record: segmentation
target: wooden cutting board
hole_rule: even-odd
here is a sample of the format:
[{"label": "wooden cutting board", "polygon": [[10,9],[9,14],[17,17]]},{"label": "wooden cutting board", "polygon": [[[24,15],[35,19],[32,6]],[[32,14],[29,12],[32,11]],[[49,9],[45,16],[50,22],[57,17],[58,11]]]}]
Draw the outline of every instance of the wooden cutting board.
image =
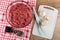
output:
[{"label": "wooden cutting board", "polygon": [[[57,10],[58,8],[58,13],[59,11],[58,16],[56,23],[56,25],[54,33],[52,40],[60,40],[60,0],[37,0],[36,6],[36,10],[37,10],[39,5],[42,4],[48,5],[56,8]],[[47,40],[49,39],[42,38],[31,34],[30,40]],[[33,28],[32,27],[32,29],[33,29]]]}]

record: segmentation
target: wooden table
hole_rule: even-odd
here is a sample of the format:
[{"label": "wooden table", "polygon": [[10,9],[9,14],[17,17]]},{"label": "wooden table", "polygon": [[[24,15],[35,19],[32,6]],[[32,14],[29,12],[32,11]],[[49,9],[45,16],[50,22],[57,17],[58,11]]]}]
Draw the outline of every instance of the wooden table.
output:
[{"label": "wooden table", "polygon": [[[39,5],[42,4],[48,5],[56,8],[57,10],[58,8],[58,12],[59,11],[57,20],[55,29],[53,38],[51,39],[54,40],[60,40],[60,0],[37,0],[37,2],[36,6],[37,4],[36,9],[37,10]],[[47,40],[49,39],[42,38],[31,34],[31,36],[30,40]],[[53,19],[52,18],[52,20],[53,20]]]}]

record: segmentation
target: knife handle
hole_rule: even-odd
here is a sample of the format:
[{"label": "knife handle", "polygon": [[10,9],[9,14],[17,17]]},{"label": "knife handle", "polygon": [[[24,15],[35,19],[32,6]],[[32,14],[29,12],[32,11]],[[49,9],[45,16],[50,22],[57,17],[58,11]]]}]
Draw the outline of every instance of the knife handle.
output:
[{"label": "knife handle", "polygon": [[18,30],[14,30],[14,29],[8,26],[6,26],[5,31],[5,32],[12,33],[16,34],[17,36],[21,36],[25,33],[23,32]]}]

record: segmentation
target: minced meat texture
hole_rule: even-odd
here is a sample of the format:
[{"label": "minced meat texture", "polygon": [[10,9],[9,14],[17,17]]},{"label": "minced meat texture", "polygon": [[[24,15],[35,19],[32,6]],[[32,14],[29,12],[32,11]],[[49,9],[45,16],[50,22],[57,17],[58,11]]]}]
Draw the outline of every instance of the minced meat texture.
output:
[{"label": "minced meat texture", "polygon": [[32,19],[32,11],[30,7],[30,6],[27,5],[22,3],[18,3],[12,6],[11,7],[8,14],[8,19],[12,25],[19,27],[24,27],[30,23]]}]

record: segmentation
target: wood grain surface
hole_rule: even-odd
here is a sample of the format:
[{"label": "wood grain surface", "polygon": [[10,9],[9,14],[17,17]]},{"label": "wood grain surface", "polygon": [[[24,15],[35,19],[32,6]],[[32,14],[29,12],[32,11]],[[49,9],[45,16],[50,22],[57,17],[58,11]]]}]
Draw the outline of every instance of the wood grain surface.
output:
[{"label": "wood grain surface", "polygon": [[[36,6],[36,10],[37,10],[39,5],[43,4],[51,6],[56,8],[56,10],[57,8],[59,12],[58,15],[56,23],[56,25],[54,33],[52,40],[60,40],[60,0],[37,0]],[[31,34],[30,39],[31,40],[47,40],[49,39],[42,38]],[[52,18],[52,20],[53,20],[53,19]],[[33,29],[33,28],[32,27],[32,29]]]}]

